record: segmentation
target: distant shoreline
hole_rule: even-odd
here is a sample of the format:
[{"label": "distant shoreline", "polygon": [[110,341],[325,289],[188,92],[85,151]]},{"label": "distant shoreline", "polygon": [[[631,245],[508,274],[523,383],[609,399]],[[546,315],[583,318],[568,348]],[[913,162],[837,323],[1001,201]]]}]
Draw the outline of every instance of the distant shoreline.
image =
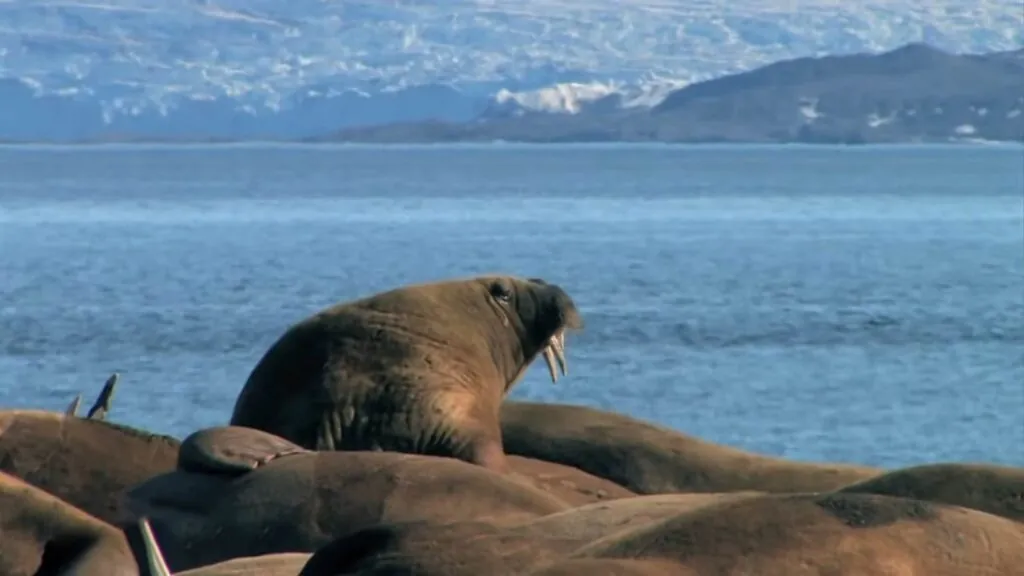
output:
[{"label": "distant shoreline", "polygon": [[395,142],[346,142],[261,139],[240,139],[211,141],[199,140],[163,141],[159,140],[113,141],[96,140],[67,142],[61,141],[0,141],[0,150],[27,149],[118,149],[227,148],[290,148],[323,149],[525,149],[543,148],[564,149],[817,149],[903,149],[922,148],[1019,149],[1024,148],[1024,141],[976,141],[967,139],[943,141],[864,143],[745,142],[632,142],[628,141],[576,142]]}]

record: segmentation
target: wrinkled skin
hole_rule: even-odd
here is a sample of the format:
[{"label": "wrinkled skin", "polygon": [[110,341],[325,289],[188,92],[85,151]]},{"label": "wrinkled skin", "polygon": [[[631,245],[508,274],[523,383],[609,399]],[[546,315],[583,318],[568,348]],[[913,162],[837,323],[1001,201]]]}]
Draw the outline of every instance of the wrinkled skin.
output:
[{"label": "wrinkled skin", "polygon": [[623,415],[581,406],[510,401],[502,404],[501,423],[505,452],[571,466],[616,483],[638,494],[656,494],[680,492],[720,492],[737,491],[790,492],[833,490],[881,474],[880,469],[840,464],[804,463],[759,455],[704,441]]},{"label": "wrinkled skin", "polygon": [[1014,520],[1024,523],[1024,468],[984,464],[938,463],[911,467],[890,471],[884,474],[843,488],[841,492],[897,496],[967,507]]},{"label": "wrinkled skin", "polygon": [[380,450],[454,457],[501,472],[507,470],[498,418],[501,401],[536,357],[564,347],[564,332],[583,328],[583,321],[571,298],[561,288],[538,279],[522,279],[510,276],[489,276],[407,286],[329,308],[291,327],[265,354],[250,375],[237,400],[230,424],[268,431],[310,450]]},{"label": "wrinkled skin", "polygon": [[60,413],[32,410],[9,410],[0,412],[0,471],[8,473],[50,493],[107,523],[120,524],[134,519],[126,508],[124,494],[127,489],[154,476],[173,470],[177,459],[179,442],[173,438],[153,434],[93,418],[81,418]]},{"label": "wrinkled skin", "polygon": [[1024,526],[1006,519],[964,508],[884,496],[839,493],[805,494],[748,494],[741,497],[713,499],[663,518],[637,522],[580,546],[579,541],[556,531],[530,531],[478,521],[438,524],[429,521],[381,524],[348,535],[318,550],[301,572],[302,576],[415,574],[419,576],[532,575],[620,574],[634,576],[858,576],[1021,576],[1024,572]]},{"label": "wrinkled skin", "polygon": [[120,531],[61,500],[13,476],[0,472],[0,574],[7,576],[26,576],[49,574],[73,574],[77,576],[139,576],[139,571],[135,558],[124,536]]}]

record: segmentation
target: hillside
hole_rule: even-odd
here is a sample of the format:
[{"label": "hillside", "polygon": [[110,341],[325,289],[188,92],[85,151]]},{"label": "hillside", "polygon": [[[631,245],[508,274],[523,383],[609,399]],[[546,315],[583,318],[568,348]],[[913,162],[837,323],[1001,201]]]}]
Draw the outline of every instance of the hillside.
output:
[{"label": "hillside", "polygon": [[318,137],[315,141],[384,142],[492,141],[557,142],[633,141],[638,142],[779,142],[840,143],[937,142],[956,140],[1021,141],[1024,127],[1024,50],[972,55],[955,55],[916,42],[885,53],[791,59],[746,72],[692,84],[670,93],[652,108],[623,108],[612,95],[572,115],[533,113],[504,115],[486,114],[468,123],[439,122],[403,123],[343,130]]}]

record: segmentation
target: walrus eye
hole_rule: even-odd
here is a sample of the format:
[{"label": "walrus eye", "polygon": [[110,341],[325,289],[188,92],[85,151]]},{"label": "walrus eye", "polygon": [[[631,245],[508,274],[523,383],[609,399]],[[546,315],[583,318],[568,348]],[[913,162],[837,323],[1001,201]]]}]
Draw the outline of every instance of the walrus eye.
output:
[{"label": "walrus eye", "polygon": [[510,288],[502,283],[498,282],[491,285],[491,295],[498,301],[507,303],[512,299],[512,292]]}]

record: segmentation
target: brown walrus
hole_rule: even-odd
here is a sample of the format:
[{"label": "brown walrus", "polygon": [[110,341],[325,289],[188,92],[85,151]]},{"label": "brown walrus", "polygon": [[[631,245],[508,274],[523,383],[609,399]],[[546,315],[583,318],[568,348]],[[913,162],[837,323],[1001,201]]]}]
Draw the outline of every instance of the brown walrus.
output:
[{"label": "brown walrus", "polygon": [[[177,468],[182,471],[212,474],[221,473],[235,475],[247,472],[280,457],[311,452],[282,438],[264,431],[238,426],[223,426],[203,429],[189,435],[181,445]],[[634,496],[634,493],[612,482],[564,465],[512,455],[509,459],[511,472],[515,477],[552,495],[571,506],[575,506]],[[322,456],[329,459],[333,456]]]},{"label": "brown walrus", "polygon": [[735,576],[754,574],[761,576],[991,576],[1022,576],[1024,572],[1024,525],[975,510],[892,497],[860,494],[802,494],[763,494],[721,499],[656,521],[644,522],[581,545],[561,532],[525,532],[477,521],[443,524],[427,521],[381,524],[345,536],[318,550],[299,574],[307,576],[342,573],[352,575],[414,574],[428,576],[613,574],[663,576]]},{"label": "brown walrus", "polygon": [[306,448],[321,450],[382,450],[454,457],[498,471],[507,469],[498,417],[501,401],[539,354],[547,360],[553,381],[557,378],[556,363],[565,371],[564,340],[566,331],[582,329],[583,321],[573,301],[562,288],[539,279],[523,279],[510,276],[487,276],[406,286],[329,308],[289,328],[254,367],[236,402],[230,424],[268,431]]},{"label": "brown walrus", "polygon": [[705,576],[751,574],[770,576],[859,576],[863,575],[938,576],[1024,576],[1024,525],[982,512],[960,507],[881,495],[831,493],[827,494],[775,494],[724,502],[700,508],[653,524],[607,536],[574,552],[574,558],[611,558],[678,562],[680,568],[663,574],[681,574]]},{"label": "brown walrus", "polygon": [[1024,523],[1024,468],[987,464],[953,463],[937,463],[892,470],[879,476],[844,487],[839,492],[877,494],[903,497],[955,505],[979,510]]},{"label": "brown walrus", "polygon": [[627,529],[645,526],[683,513],[719,503],[757,497],[760,493],[733,492],[718,494],[676,494],[639,496],[592,504],[515,523],[497,523],[481,519],[453,522],[430,520],[382,523],[349,534],[319,549],[305,567],[303,574],[312,575],[346,573],[387,574],[390,568],[403,573],[454,576],[522,574],[548,563],[566,558],[577,549],[598,539]]},{"label": "brown walrus", "polygon": [[11,475],[0,472],[0,574],[7,576],[26,576],[52,574],[73,574],[83,576],[139,576],[138,565],[125,537],[120,531],[56,497]]},{"label": "brown walrus", "polygon": [[524,521],[568,509],[571,505],[514,475],[502,475],[456,459],[391,452],[343,451],[311,452],[262,431],[232,427],[202,430],[184,439],[179,470],[144,481],[129,492],[129,506],[135,516],[149,518],[167,561],[174,570],[194,568],[241,557],[291,552],[312,552],[345,533],[381,522],[432,519],[451,521],[480,518],[500,524]]},{"label": "brown walrus", "polygon": [[13,475],[81,509],[92,516],[111,524],[119,524],[133,520],[125,505],[123,494],[127,488],[154,476],[174,469],[178,453],[178,440],[101,420],[109,410],[110,397],[117,380],[116,375],[108,381],[88,417],[82,418],[63,413],[35,410],[0,410],[0,471]]},{"label": "brown walrus", "polygon": [[797,492],[828,491],[879,475],[883,470],[843,464],[806,463],[765,456],[703,441],[669,429],[619,414],[576,405],[508,401],[503,404],[500,415],[504,447],[507,453],[568,465],[614,482],[636,493],[647,494],[682,492],[725,492],[732,491]]}]

